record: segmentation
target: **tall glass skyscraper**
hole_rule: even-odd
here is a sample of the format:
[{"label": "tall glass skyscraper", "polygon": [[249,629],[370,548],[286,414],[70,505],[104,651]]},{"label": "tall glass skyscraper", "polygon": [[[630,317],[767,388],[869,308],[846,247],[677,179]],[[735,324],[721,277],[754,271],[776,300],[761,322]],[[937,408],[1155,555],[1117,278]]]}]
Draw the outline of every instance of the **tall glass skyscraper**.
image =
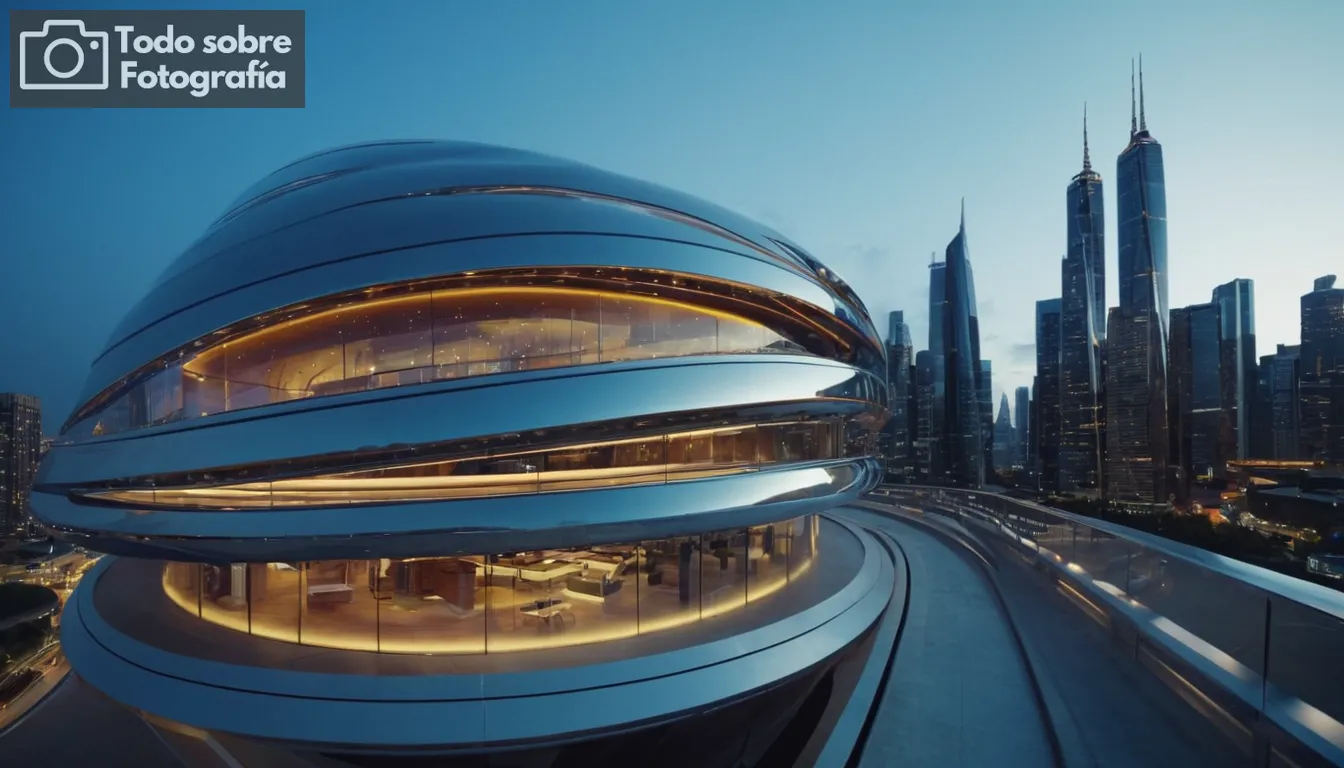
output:
[{"label": "tall glass skyscraper", "polygon": [[1218,363],[1221,412],[1218,434],[1218,454],[1215,466],[1215,476],[1226,477],[1226,462],[1251,457],[1251,418],[1256,399],[1258,360],[1256,352],[1254,302],[1254,285],[1252,280],[1240,278],[1214,288],[1211,302],[1216,306],[1219,320],[1219,358]]},{"label": "tall glass skyscraper", "polygon": [[34,532],[28,502],[41,452],[41,412],[39,399],[28,395],[4,393],[0,395],[0,537],[24,537]]},{"label": "tall glass skyscraper", "polygon": [[1222,411],[1220,352],[1220,312],[1217,304],[1207,303],[1171,310],[1170,374],[1168,379],[1171,455],[1177,474],[1174,490],[1180,503],[1188,500],[1190,484],[1193,480],[1214,475],[1219,464]]},{"label": "tall glass skyscraper", "polygon": [[1280,460],[1298,460],[1301,445],[1300,422],[1300,346],[1278,344],[1275,353],[1261,358],[1261,378],[1264,386],[1258,394],[1265,405],[1268,437],[1265,457]]},{"label": "tall glass skyscraper", "polygon": [[1130,141],[1117,160],[1118,214],[1118,263],[1119,307],[1108,317],[1106,415],[1108,492],[1114,500],[1162,504],[1168,500],[1167,481],[1169,446],[1167,394],[1168,304],[1167,220],[1162,147],[1147,130],[1140,69],[1138,113],[1133,112],[1133,87]]},{"label": "tall glass skyscraper", "polygon": [[909,427],[909,403],[911,387],[910,375],[914,352],[910,330],[903,318],[903,311],[892,311],[889,315],[889,328],[887,340],[887,377],[889,406],[892,415],[884,430],[886,449],[886,471],[890,479],[900,482],[908,482],[912,467],[912,437]]},{"label": "tall glass skyscraper", "polygon": [[1008,395],[1005,391],[1001,396],[1001,400],[994,428],[994,437],[993,454],[994,466],[996,470],[1006,471],[1010,470],[1012,465],[1013,431]]},{"label": "tall glass skyscraper", "polygon": [[1091,167],[1085,108],[1083,134],[1083,167],[1067,187],[1067,253],[1062,263],[1060,384],[1061,432],[1059,458],[1059,485],[1064,491],[1098,487],[1102,452],[1102,346],[1105,334],[1104,202],[1101,176]]},{"label": "tall glass skyscraper", "polygon": [[1032,457],[1040,487],[1044,490],[1057,490],[1059,486],[1059,458],[1061,422],[1060,371],[1062,298],[1036,301],[1036,371],[1034,400],[1037,417],[1034,424],[1035,431],[1032,437],[1035,455]]},{"label": "tall glass skyscraper", "polygon": [[947,263],[936,261],[935,253],[930,266],[930,285],[929,328],[927,368],[930,379],[926,405],[928,434],[926,439],[927,471],[925,479],[935,482],[947,482],[948,465],[946,461],[945,426],[946,421],[945,328],[945,316],[947,312]]},{"label": "tall glass skyscraper", "polygon": [[963,202],[960,228],[945,251],[945,298],[942,322],[942,335],[945,381],[943,402],[944,452],[948,475],[953,484],[964,487],[979,487],[984,481],[987,442],[984,437],[984,412],[980,392],[984,376],[980,358],[980,344],[974,282],[968,251]]},{"label": "tall glass skyscraper", "polygon": [[1344,288],[1335,287],[1336,276],[1329,275],[1316,279],[1313,292],[1301,296],[1300,397],[1300,458],[1332,462],[1344,462]]},{"label": "tall glass skyscraper", "polygon": [[939,424],[934,418],[934,394],[940,383],[935,374],[937,356],[930,350],[922,350],[915,355],[914,378],[915,429],[913,442],[915,475],[918,482],[934,482],[941,478],[935,471],[936,451],[940,439]]},{"label": "tall glass skyscraper", "polygon": [[984,450],[983,466],[987,480],[997,466],[994,458],[997,440],[992,396],[993,392],[992,361],[981,359],[979,370],[980,375],[977,379],[977,399],[980,407],[981,425],[981,433]]},{"label": "tall glass skyscraper", "polygon": [[1026,386],[1019,386],[1015,392],[1014,425],[1014,453],[1013,462],[1015,466],[1027,467],[1026,459],[1029,452],[1030,388]]}]

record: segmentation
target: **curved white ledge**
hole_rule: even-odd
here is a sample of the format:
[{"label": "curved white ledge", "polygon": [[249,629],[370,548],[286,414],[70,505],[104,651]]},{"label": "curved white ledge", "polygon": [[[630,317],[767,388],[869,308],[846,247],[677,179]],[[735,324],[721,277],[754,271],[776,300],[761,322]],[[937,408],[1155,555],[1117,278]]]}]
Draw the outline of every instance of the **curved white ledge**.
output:
[{"label": "curved white ledge", "polygon": [[670,358],[654,366],[593,365],[557,370],[550,376],[496,375],[452,383],[416,385],[313,400],[311,404],[266,407],[196,419],[177,427],[128,432],[111,439],[54,446],[43,463],[35,489],[92,485],[121,479],[386,448],[444,443],[487,436],[523,433],[670,413],[735,410],[843,413],[882,407],[859,399],[871,387],[862,385],[870,376],[844,364],[813,357],[785,355],[749,356]]},{"label": "curved white ledge", "polygon": [[375,548],[380,557],[410,557],[549,548],[583,544],[598,538],[617,541],[680,535],[703,530],[742,527],[830,509],[852,500],[881,482],[880,462],[866,457],[664,484],[475,499],[293,510],[221,512],[138,511],[119,508],[80,505],[61,495],[34,493],[32,502],[44,521],[71,539],[113,554],[183,560],[272,561],[362,558]]}]

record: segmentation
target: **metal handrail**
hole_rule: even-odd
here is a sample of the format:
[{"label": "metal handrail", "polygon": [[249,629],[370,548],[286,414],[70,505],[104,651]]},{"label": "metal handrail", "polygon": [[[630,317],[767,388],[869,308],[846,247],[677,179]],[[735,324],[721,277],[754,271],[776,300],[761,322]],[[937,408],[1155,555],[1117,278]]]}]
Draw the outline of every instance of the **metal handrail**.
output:
[{"label": "metal handrail", "polygon": [[[1344,698],[1330,682],[1331,658],[1321,659],[1319,670],[1293,662],[1303,637],[1320,637],[1320,631],[1335,632],[1344,641],[1344,593],[1115,523],[1095,519],[992,492],[931,486],[900,485],[880,489],[888,495],[928,494],[929,501],[949,500],[949,513],[996,531],[1056,570],[1062,581],[1084,591],[1095,609],[1127,619],[1145,641],[1179,659],[1211,683],[1271,721],[1300,744],[1334,764],[1344,766]],[[1228,642],[1237,636],[1215,632],[1204,638],[1181,623],[1193,618],[1181,610],[1173,614],[1129,593],[1128,584],[1121,588],[1088,571],[1084,561],[1077,562],[1080,532],[1093,531],[1124,546],[1126,582],[1136,555],[1158,555],[1162,570],[1177,563],[1245,587],[1259,597],[1240,616],[1262,631],[1262,646],[1249,648]],[[1037,541],[1053,524],[1073,531],[1071,554],[1051,549],[1057,543]],[[1044,527],[1039,531],[1021,530],[1007,517],[1015,511]]]},{"label": "metal handrail", "polygon": [[909,485],[900,488],[963,494],[971,497],[988,496],[1024,507],[1134,543],[1245,583],[1281,598],[1305,605],[1344,621],[1344,593],[1330,588],[1228,557],[1119,524],[1070,512],[1029,501],[991,492]]}]

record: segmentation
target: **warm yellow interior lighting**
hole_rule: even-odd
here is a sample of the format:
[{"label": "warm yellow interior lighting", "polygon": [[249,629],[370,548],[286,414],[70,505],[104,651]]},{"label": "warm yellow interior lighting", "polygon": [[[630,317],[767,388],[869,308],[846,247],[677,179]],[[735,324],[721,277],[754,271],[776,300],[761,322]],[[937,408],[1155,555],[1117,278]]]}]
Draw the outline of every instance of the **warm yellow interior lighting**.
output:
[{"label": "warm yellow interior lighting", "polygon": [[[455,627],[464,631],[453,636],[428,624],[417,629],[414,623],[390,627],[393,616],[403,619],[409,615],[376,603],[371,617],[382,628],[361,632],[323,618],[320,623],[306,619],[315,609],[303,609],[296,599],[293,623],[286,624],[250,618],[246,605],[231,611],[180,589],[170,582],[170,564],[164,569],[163,584],[166,595],[181,609],[210,623],[236,631],[278,641],[345,650],[416,654],[471,654],[527,652],[616,641],[650,633],[687,628],[703,620],[723,616],[774,595],[809,574],[816,560],[815,530],[806,525],[792,534],[794,539],[811,538],[811,554],[792,568],[773,569],[771,578],[751,578],[734,586],[734,595],[695,609],[684,609],[651,618],[639,610],[629,616],[630,621],[613,621],[608,624],[588,623],[573,629],[544,633],[534,629],[486,630],[490,614],[498,620],[511,616],[521,606],[535,601],[538,593],[516,593],[507,586],[478,586],[484,607]],[[559,590],[544,596],[572,602],[578,598]],[[419,636],[399,636],[395,629]]]},{"label": "warm yellow interior lighting", "polygon": [[663,306],[739,323],[755,328],[766,328],[762,324],[733,313],[675,300],[638,293],[626,293],[593,289],[544,287],[540,286],[501,286],[491,287],[423,290],[402,295],[361,301],[355,297],[342,305],[265,327],[200,351],[188,365],[204,364],[233,345],[248,343],[308,323],[354,311],[441,300],[448,301],[460,297],[476,298],[494,295],[506,296],[567,297],[588,297],[600,300],[625,301]]}]

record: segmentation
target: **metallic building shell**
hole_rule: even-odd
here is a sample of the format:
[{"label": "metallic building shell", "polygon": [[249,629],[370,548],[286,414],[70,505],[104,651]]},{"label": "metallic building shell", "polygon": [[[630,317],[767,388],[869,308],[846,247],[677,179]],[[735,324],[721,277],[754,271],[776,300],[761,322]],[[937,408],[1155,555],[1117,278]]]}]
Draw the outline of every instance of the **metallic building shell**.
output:
[{"label": "metallic building shell", "polygon": [[[867,311],[844,281],[781,235],[729,212],[670,190],[544,155],[453,142],[387,142],[323,152],[285,167],[251,189],[166,272],[120,325],[92,368],[80,405],[42,465],[31,504],[41,521],[70,540],[121,556],[219,564],[432,557],[587,546],[750,527],[826,511],[873,489],[882,477],[875,439],[888,416],[885,351]],[[115,563],[99,565],[78,590],[63,623],[66,651],[83,677],[115,698],[151,714],[264,740],[353,751],[429,748],[448,751],[567,740],[714,707],[832,662],[875,624],[888,603],[895,575],[887,552],[859,528],[831,522],[858,540],[865,555],[857,576],[816,605],[721,641],[610,664],[594,663],[557,670],[434,678],[304,674],[180,657],[115,631],[99,613],[97,590]],[[97,435],[81,431],[87,419],[157,371],[248,326],[273,322],[297,306],[368,289],[453,277],[505,284],[528,273],[625,280],[630,290],[655,294],[662,278],[703,279],[767,304],[837,339],[835,360],[817,353],[701,354],[497,373],[318,396],[185,417]],[[571,445],[678,425],[741,426],[787,420],[834,424],[834,446],[732,474],[612,487],[447,500],[222,510],[155,507],[93,499],[97,493],[309,476],[299,466],[378,468],[397,456]],[[267,716],[295,696],[308,696],[303,724]],[[331,725],[363,720],[389,725],[361,731]],[[185,696],[197,703],[187,715],[172,705]],[[614,685],[624,705],[607,706]]]}]

